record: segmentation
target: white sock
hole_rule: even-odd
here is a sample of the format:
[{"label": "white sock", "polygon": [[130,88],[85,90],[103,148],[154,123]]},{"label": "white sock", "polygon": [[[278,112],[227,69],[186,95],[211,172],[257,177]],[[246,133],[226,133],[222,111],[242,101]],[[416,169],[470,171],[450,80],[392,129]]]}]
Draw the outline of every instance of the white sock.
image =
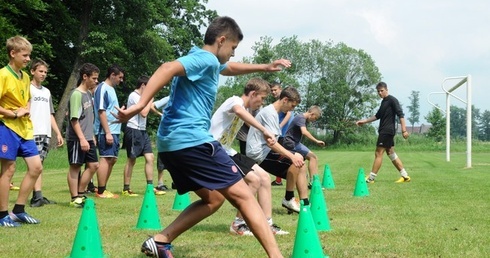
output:
[{"label": "white sock", "polygon": [[245,221],[242,219],[238,217],[235,217],[235,219],[234,223],[238,225],[243,224],[245,224]]},{"label": "white sock", "polygon": [[400,170],[400,173],[402,177],[408,177],[408,174],[404,168]]},{"label": "white sock", "polygon": [[273,225],[273,221],[272,218],[269,218],[267,219],[269,226]]},{"label": "white sock", "polygon": [[373,172],[370,172],[369,179],[374,180],[376,178],[377,174]]}]

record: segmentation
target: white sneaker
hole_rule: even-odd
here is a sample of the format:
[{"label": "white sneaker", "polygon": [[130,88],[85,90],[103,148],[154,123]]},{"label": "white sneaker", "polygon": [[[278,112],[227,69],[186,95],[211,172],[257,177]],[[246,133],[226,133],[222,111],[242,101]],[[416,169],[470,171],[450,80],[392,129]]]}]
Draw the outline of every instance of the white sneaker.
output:
[{"label": "white sneaker", "polygon": [[282,202],[282,206],[290,211],[294,212],[299,213],[300,209],[300,206],[297,200],[294,197],[289,200],[283,199]]},{"label": "white sneaker", "polygon": [[242,236],[253,236],[253,234],[245,223],[241,223],[239,224],[234,222],[231,224],[230,229],[230,233],[231,233]]},{"label": "white sneaker", "polygon": [[270,227],[274,235],[286,235],[290,233],[286,231],[281,229],[280,227],[275,224],[271,224],[273,225],[270,225]]}]

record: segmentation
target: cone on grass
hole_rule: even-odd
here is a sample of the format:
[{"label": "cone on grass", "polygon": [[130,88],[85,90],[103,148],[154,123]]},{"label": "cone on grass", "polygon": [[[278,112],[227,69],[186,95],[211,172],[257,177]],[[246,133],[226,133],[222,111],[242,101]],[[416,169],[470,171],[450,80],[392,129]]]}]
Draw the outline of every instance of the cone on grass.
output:
[{"label": "cone on grass", "polygon": [[103,252],[101,240],[100,232],[96,215],[94,200],[87,198],[84,205],[78,226],[71,252],[69,258],[93,258],[106,257]]},{"label": "cone on grass", "polygon": [[319,236],[314,223],[311,213],[309,205],[304,205],[302,200],[299,215],[298,222],[294,244],[292,258],[310,258],[329,257],[324,255],[322,247]]},{"label": "cone on grass", "polygon": [[331,173],[330,167],[327,163],[324,167],[324,172],[323,176],[322,185],[325,189],[333,189],[335,188],[335,184]]},{"label": "cone on grass", "polygon": [[331,230],[329,221],[327,204],[322,189],[318,175],[314,175],[313,179],[312,188],[310,194],[310,203],[311,208],[310,208],[312,216],[315,226],[318,231],[327,231]]},{"label": "cone on grass", "polygon": [[160,219],[158,212],[158,207],[156,201],[153,184],[147,184],[147,186],[144,197],[136,227],[137,229],[152,230],[162,230]]},{"label": "cone on grass", "polygon": [[183,211],[186,207],[190,205],[191,202],[189,192],[186,193],[181,195],[177,193],[176,193],[173,205],[172,210],[181,211]]},{"label": "cone on grass", "polygon": [[365,169],[361,168],[359,170],[357,179],[354,191],[354,196],[359,197],[369,196],[369,192],[366,181],[365,180],[364,170]]}]

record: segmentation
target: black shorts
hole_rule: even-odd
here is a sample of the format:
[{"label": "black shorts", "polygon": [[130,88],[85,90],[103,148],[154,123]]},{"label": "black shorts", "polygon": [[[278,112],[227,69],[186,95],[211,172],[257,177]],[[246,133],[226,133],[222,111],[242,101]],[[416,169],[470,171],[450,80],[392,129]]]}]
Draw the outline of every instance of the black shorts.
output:
[{"label": "black shorts", "polygon": [[158,171],[162,171],[166,168],[162,160],[161,155],[165,155],[162,153],[163,154],[158,153],[157,158],[157,169]]},{"label": "black shorts", "polygon": [[378,137],[377,144],[376,142],[377,147],[382,147],[388,149],[394,146],[395,146],[394,141],[394,135],[382,134],[381,133]]},{"label": "black shorts", "polygon": [[211,190],[223,189],[235,184],[242,179],[242,173],[240,169],[217,141],[214,141],[196,146],[169,152],[160,152],[159,155],[170,174],[179,194],[184,194],[190,191],[195,191],[204,188]]},{"label": "black shorts", "polygon": [[125,129],[123,142],[126,148],[127,156],[129,158],[136,158],[148,153],[152,153],[151,141],[149,136],[146,130],[139,130],[127,127]]},{"label": "black shorts", "polygon": [[270,151],[266,157],[259,165],[266,171],[271,174],[281,178],[286,179],[288,170],[292,164],[291,160],[285,156],[281,155],[278,153],[271,151]]},{"label": "black shorts", "polygon": [[98,162],[96,147],[94,143],[94,141],[88,141],[90,147],[89,151],[85,152],[86,151],[82,151],[81,146],[79,141],[67,141],[68,153],[68,160],[70,165],[80,165],[88,163]]},{"label": "black shorts", "polygon": [[230,158],[235,162],[242,172],[244,174],[241,176],[245,177],[249,172],[253,171],[252,167],[257,163],[252,159],[240,153],[238,153]]}]

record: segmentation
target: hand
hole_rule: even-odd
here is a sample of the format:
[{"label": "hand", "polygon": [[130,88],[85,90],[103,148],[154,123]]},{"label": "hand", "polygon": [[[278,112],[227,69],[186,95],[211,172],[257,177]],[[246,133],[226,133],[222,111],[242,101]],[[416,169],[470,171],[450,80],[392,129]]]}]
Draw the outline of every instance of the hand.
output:
[{"label": "hand", "polygon": [[29,115],[30,111],[26,108],[25,107],[21,107],[16,110],[17,112],[17,117],[19,117],[19,118],[24,116]]},{"label": "hand", "polygon": [[358,120],[360,121],[356,121],[356,125],[359,126],[361,126],[365,124],[366,122],[363,120]]},{"label": "hand", "polygon": [[300,168],[304,165],[304,159],[302,155],[300,153],[296,152],[295,154],[294,152],[294,156],[292,160],[292,161],[295,166],[295,167]]},{"label": "hand", "polygon": [[263,136],[266,141],[268,146],[270,147],[274,145],[277,141],[274,134],[271,133],[267,130],[263,132]]},{"label": "hand", "polygon": [[106,141],[106,142],[108,145],[112,145],[114,142],[114,140],[112,134],[107,134],[105,135]]},{"label": "hand", "polygon": [[86,139],[82,139],[80,142],[80,144],[82,151],[86,152],[90,150],[90,146],[87,140]]},{"label": "hand", "polygon": [[116,107],[115,107],[118,111],[118,113],[116,115],[115,113],[111,111],[111,114],[117,119],[114,121],[110,123],[124,123],[126,122],[138,112],[134,112],[133,114],[132,110],[128,109],[125,109],[125,106],[120,107],[122,108]]},{"label": "hand", "polygon": [[320,146],[324,147],[325,146],[325,142],[323,141],[317,141],[316,143]]},{"label": "hand", "polygon": [[283,69],[291,67],[291,61],[290,61],[286,59],[281,59],[273,61],[271,64],[270,64],[267,66],[266,71],[270,72],[274,72],[283,70]]},{"label": "hand", "polygon": [[63,137],[61,135],[57,135],[57,147],[61,147],[64,143]]},{"label": "hand", "polygon": [[406,131],[404,131],[403,130],[402,135],[404,139],[408,139],[409,135],[410,134]]}]

